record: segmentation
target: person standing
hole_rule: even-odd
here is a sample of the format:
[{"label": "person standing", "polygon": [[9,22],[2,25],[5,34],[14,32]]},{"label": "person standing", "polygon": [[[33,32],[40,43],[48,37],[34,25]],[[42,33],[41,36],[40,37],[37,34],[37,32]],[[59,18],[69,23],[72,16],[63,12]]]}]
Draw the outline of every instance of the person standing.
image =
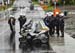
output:
[{"label": "person standing", "polygon": [[54,18],[52,14],[50,17],[49,15],[49,27],[50,31],[49,29],[49,34],[53,37],[55,29],[54,26]]},{"label": "person standing", "polygon": [[52,12],[48,12],[47,15],[44,20],[45,21],[45,25],[49,28],[49,32],[50,36],[53,36],[54,32],[54,26],[53,22],[54,20],[53,13]]},{"label": "person standing", "polygon": [[61,11],[60,8],[56,7],[56,10],[55,8],[53,12],[54,14],[53,15],[55,19],[54,20],[54,27],[56,30],[57,35],[59,38],[59,18],[60,16],[59,15]]},{"label": "person standing", "polygon": [[61,32],[61,37],[64,37],[64,16],[63,18],[64,14],[62,13],[60,14],[58,15],[60,15],[59,22],[59,28]]},{"label": "person standing", "polygon": [[10,17],[8,21],[8,23],[10,27],[11,32],[15,32],[15,22],[16,20],[14,16],[12,15],[10,15]]},{"label": "person standing", "polygon": [[21,14],[19,18],[18,19],[20,26],[20,33],[23,26],[26,21],[26,19],[25,15]]},{"label": "person standing", "polygon": [[59,37],[59,16],[60,18],[59,14],[57,14],[55,20],[55,24],[57,36]]},{"label": "person standing", "polygon": [[59,17],[59,12],[54,12],[53,16],[54,18],[53,25],[54,23],[54,29],[56,29],[56,33],[59,38],[59,19],[60,15]]}]

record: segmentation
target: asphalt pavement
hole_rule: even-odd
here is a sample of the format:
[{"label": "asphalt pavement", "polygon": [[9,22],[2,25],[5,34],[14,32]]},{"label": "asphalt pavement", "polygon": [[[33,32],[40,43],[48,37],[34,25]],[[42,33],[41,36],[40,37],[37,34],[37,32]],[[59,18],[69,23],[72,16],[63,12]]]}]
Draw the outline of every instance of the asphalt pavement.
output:
[{"label": "asphalt pavement", "polygon": [[[31,47],[27,49],[29,50],[21,50],[19,47],[20,42],[19,41],[19,37],[21,37],[19,33],[19,29],[20,31],[19,27],[20,29],[19,24],[18,18],[20,13],[19,11],[15,13],[14,14],[14,15],[16,19],[16,26],[15,24],[16,33],[14,34],[15,33],[11,33],[8,23],[8,20],[6,20],[0,21],[0,53],[42,53],[46,52],[59,53],[74,53],[75,51],[75,41],[74,43],[75,39],[72,38],[72,36],[71,38],[69,34],[65,33],[65,35],[62,39],[62,37],[58,37],[57,38],[56,33],[54,37],[50,37],[49,42],[49,46],[47,45],[42,45],[39,47],[34,47],[34,49],[31,49]],[[31,18],[35,21],[33,22],[38,22],[42,20],[42,16],[43,17],[45,12],[42,10],[41,9],[39,6],[37,9],[39,8],[41,10],[34,11],[30,11],[30,13],[26,13],[26,17],[29,19]],[[69,21],[67,21],[66,23],[67,25]],[[28,0],[24,0],[26,1]]]}]

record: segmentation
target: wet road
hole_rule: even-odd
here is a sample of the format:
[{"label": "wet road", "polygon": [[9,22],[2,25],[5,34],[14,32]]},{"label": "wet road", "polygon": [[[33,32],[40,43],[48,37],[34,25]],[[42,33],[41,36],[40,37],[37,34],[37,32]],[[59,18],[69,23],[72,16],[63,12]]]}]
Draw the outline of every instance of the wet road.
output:
[{"label": "wet road", "polygon": [[[10,32],[9,26],[7,22],[7,19],[6,21],[0,22],[0,28],[1,26],[0,31],[0,53],[43,53],[47,52],[58,53],[74,53],[75,49],[74,51],[75,47],[75,43],[74,42],[75,40],[72,38],[67,34],[66,33],[64,38],[63,38],[55,36],[56,37],[50,37],[49,41],[49,45],[44,44],[37,46],[27,47],[27,49],[20,49],[19,46],[20,42],[19,41],[19,37],[21,37],[19,34],[19,23],[17,19],[16,22],[16,27],[15,25],[16,29],[16,33],[15,34]],[[25,48],[26,48],[26,47],[25,46]]]},{"label": "wet road", "polygon": [[[48,52],[48,49],[50,53],[51,52],[55,53],[50,45],[49,46],[45,44],[44,45],[40,45],[35,47],[36,46],[27,47],[27,49],[23,50],[22,51],[19,47],[20,42],[19,41],[20,36],[21,37],[19,33],[20,28],[19,30],[19,24],[18,20],[16,20],[16,24],[15,29],[16,29],[15,40],[16,41],[15,44],[16,45],[15,50],[16,53],[22,53],[20,52],[27,53],[25,52],[30,53],[37,53],[46,52],[44,51]],[[34,22],[37,22],[41,20],[41,18],[39,14],[41,12],[35,11],[33,12],[29,12],[31,13],[26,14],[26,16],[28,19],[32,18]],[[17,12],[15,15],[16,16],[18,16]],[[34,17],[33,15],[34,13]],[[16,19],[18,19],[17,17]],[[28,17],[28,15],[29,15],[29,16]],[[37,21],[37,19],[38,19],[38,20]],[[18,52],[18,50],[19,50],[19,51]]]},{"label": "wet road", "polygon": [[27,47],[27,49],[25,50],[20,49],[19,46],[20,42],[19,44],[19,36],[20,38],[19,29],[19,23],[17,19],[16,22],[16,26],[15,24],[16,32],[17,33],[11,33],[7,20],[3,20],[5,21],[0,22],[0,53],[27,53],[25,52],[30,53],[36,53],[40,52],[38,53],[44,52],[48,52],[49,49],[49,52],[54,52],[50,45],[44,45],[46,44],[41,45],[34,47],[36,46],[31,47]]},{"label": "wet road", "polygon": [[[19,47],[20,42],[19,41],[20,34],[19,33],[19,26],[18,17],[20,13],[21,12],[18,12],[14,14],[14,15],[16,19],[16,26],[15,24],[16,33],[11,33],[8,23],[8,21],[6,20],[1,21],[0,24],[0,53],[27,53],[25,52],[30,53],[36,53],[40,52],[38,53],[44,52],[48,52],[49,49],[49,52],[54,52],[55,53],[51,47],[52,46],[48,45],[43,44],[45,45],[40,45],[37,47],[38,46],[34,47],[36,46],[30,47],[26,47],[29,49],[25,50],[21,50]],[[35,21],[40,21],[41,17],[39,17],[45,13],[42,13],[41,15],[40,11],[36,11],[32,12],[31,10],[31,13],[26,13],[28,19],[32,17],[32,18],[36,18],[32,20],[34,20],[34,23]],[[35,16],[33,16],[34,13]],[[42,12],[42,11],[41,10],[41,12]],[[39,20],[37,20],[37,19],[38,19]],[[32,49],[33,48],[35,49]]]},{"label": "wet road", "polygon": [[[11,33],[9,29],[9,24],[8,26],[7,21],[1,21],[0,24],[0,53],[8,53],[13,52],[13,49],[10,45],[10,41],[11,43],[10,39]],[[13,43],[14,43],[14,42],[13,41]]]},{"label": "wet road", "polygon": [[[19,34],[19,23],[17,19],[16,22],[16,27],[15,25],[16,29],[16,33],[15,34],[10,32],[10,30],[7,20],[3,20],[5,21],[1,21],[0,24],[0,53],[27,53],[25,52],[30,53],[28,52],[33,53],[39,53],[37,52],[41,53],[42,52],[43,53],[47,51],[47,52],[58,53],[74,53],[75,52],[74,48],[75,50],[75,43],[74,42],[75,40],[69,36],[69,35],[65,33],[65,37],[64,38],[55,36],[56,37],[50,37],[49,43],[49,47],[48,45],[40,45],[37,47],[38,46],[34,47],[36,46],[30,47],[26,47],[28,48],[24,50],[23,48],[23,50],[19,48],[19,43],[20,45],[19,38],[20,37],[21,37]],[[19,14],[15,15],[17,14],[14,15],[16,16]],[[34,20],[35,20],[35,19],[34,18]]]},{"label": "wet road", "polygon": [[[19,23],[17,19],[18,19],[18,14],[19,16],[20,12],[18,12],[14,14],[16,19],[16,26],[15,24],[16,33],[11,33],[7,20],[1,21],[0,22],[0,53],[74,53],[75,51],[75,45],[74,47],[75,43],[74,42],[75,40],[71,38],[68,34],[65,33],[65,37],[64,38],[58,37],[54,36],[56,37],[50,37],[49,41],[49,45],[44,44],[37,46],[27,47],[27,49],[20,49],[19,46],[20,42],[19,41],[19,37],[21,37],[19,33]],[[36,18],[32,20],[37,21],[39,20],[39,22],[41,18],[39,17],[42,16],[43,16],[44,12],[41,10],[42,11],[38,10],[40,11],[35,11],[31,13],[26,13],[27,17],[30,18],[28,17],[32,18],[30,17],[34,18]]]}]

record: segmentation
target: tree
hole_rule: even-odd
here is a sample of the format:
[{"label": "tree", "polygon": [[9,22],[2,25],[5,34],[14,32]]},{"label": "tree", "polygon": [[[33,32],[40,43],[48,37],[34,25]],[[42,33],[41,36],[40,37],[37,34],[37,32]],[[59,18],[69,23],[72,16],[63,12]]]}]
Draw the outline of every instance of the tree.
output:
[{"label": "tree", "polygon": [[65,4],[68,5],[74,5],[75,4],[75,0],[65,0]]}]

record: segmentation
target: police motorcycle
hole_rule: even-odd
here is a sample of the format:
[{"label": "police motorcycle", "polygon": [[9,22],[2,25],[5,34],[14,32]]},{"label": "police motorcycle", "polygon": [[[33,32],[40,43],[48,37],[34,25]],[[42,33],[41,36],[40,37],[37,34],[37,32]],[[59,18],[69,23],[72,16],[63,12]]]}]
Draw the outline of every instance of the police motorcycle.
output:
[{"label": "police motorcycle", "polygon": [[[38,24],[35,23],[32,23],[32,25],[30,26],[31,28],[28,28],[28,26],[27,26],[29,24],[25,25],[25,28],[24,29],[22,29],[22,32],[21,35],[23,36],[21,38],[19,38],[19,41],[20,41],[20,45],[19,44],[20,48],[25,48],[24,46],[41,45],[41,44],[48,44],[49,41],[48,32],[44,30],[44,31],[43,30],[37,30],[38,27]],[[30,21],[29,23],[31,23]],[[29,25],[30,25],[30,24]]]},{"label": "police motorcycle", "polygon": [[39,30],[39,24],[35,24],[35,28],[36,27],[34,31],[30,33],[31,37],[32,35],[35,36],[32,41],[33,43],[33,45],[42,44],[48,44],[49,37],[48,36],[48,32],[44,30]]}]

